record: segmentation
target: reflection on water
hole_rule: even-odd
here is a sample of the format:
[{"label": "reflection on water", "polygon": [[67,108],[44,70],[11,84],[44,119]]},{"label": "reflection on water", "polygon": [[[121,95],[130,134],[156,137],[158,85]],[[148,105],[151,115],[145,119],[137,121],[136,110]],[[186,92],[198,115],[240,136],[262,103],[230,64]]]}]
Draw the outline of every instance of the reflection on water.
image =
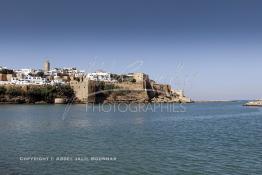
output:
[{"label": "reflection on water", "polygon": [[[177,112],[163,111],[158,107],[152,111],[122,112],[117,110],[105,112],[99,111],[99,106],[73,105],[66,110],[66,117],[63,117],[66,105],[0,105],[0,174],[102,174],[209,174],[262,174],[261,160],[262,156],[262,141],[261,137],[262,129],[262,113],[261,108],[255,108],[243,107],[241,102],[222,102],[218,103],[204,103],[188,104],[174,107],[184,109],[184,112]],[[86,158],[95,157],[116,157],[116,161],[22,161],[18,159],[22,157],[38,156],[57,157],[61,156]],[[171,108],[166,104],[163,109]]]}]

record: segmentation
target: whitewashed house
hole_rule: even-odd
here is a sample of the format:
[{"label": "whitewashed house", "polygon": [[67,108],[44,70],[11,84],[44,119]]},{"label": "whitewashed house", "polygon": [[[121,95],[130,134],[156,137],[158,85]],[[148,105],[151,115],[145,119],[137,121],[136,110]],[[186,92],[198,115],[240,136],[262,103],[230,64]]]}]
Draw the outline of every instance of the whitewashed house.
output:
[{"label": "whitewashed house", "polygon": [[38,77],[33,77],[29,75],[28,74],[25,78],[21,79],[16,77],[12,77],[11,82],[12,84],[23,85],[43,85],[48,84],[47,80],[46,78]]},{"label": "whitewashed house", "polygon": [[96,81],[104,81],[111,82],[111,74],[107,72],[97,71],[99,72],[92,73],[88,73],[87,76],[88,79]]}]

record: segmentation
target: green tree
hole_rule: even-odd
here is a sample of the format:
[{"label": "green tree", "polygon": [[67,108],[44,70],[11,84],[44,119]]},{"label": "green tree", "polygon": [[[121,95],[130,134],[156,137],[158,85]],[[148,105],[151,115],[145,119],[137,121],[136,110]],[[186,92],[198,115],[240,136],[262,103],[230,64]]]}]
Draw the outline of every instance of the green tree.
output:
[{"label": "green tree", "polygon": [[0,69],[0,73],[5,74],[13,74],[13,70],[9,69],[2,69],[1,71]]},{"label": "green tree", "polygon": [[57,85],[55,91],[56,93],[56,97],[60,98],[59,97],[63,98],[67,97],[65,98],[70,98],[74,96],[74,92],[72,88],[68,85]]},{"label": "green tree", "polygon": [[38,77],[44,77],[44,72],[37,72],[36,75]]},{"label": "green tree", "polygon": [[0,86],[0,95],[4,95],[6,92],[6,88],[4,86]]},{"label": "green tree", "polygon": [[43,100],[43,95],[40,88],[34,87],[32,88],[30,88],[27,92],[27,96],[29,97],[30,101],[36,102],[34,101],[39,101]]},{"label": "green tree", "polygon": [[17,87],[13,86],[15,87],[11,87],[7,88],[6,93],[6,94],[14,97],[17,96],[21,96],[23,93],[21,88]]}]

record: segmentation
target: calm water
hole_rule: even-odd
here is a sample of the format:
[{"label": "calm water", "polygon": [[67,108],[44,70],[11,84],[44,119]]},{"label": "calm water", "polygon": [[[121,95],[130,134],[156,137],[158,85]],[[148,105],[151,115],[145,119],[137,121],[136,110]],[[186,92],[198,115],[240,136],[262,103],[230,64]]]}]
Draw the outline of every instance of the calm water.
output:
[{"label": "calm water", "polygon": [[[243,107],[241,102],[220,102],[216,103],[201,103],[184,105],[185,112],[154,111],[141,112],[94,112],[84,105],[74,105],[67,109],[65,105],[0,105],[0,174],[6,175],[56,174],[60,175],[75,174],[113,175],[122,174],[128,175],[161,174],[186,174],[228,174],[232,175],[251,174],[262,174],[262,108]],[[116,157],[114,161],[41,161],[30,161],[20,160],[20,157],[34,157],[46,156],[55,158],[63,156],[72,157]]]}]

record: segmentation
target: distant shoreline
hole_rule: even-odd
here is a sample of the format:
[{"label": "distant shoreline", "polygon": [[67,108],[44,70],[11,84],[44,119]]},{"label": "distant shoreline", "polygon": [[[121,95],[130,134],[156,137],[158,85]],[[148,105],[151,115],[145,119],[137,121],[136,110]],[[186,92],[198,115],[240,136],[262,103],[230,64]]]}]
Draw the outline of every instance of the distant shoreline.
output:
[{"label": "distant shoreline", "polygon": [[200,101],[196,100],[193,102],[198,103],[203,103],[216,102],[237,102],[248,101],[250,100],[198,100]]}]

